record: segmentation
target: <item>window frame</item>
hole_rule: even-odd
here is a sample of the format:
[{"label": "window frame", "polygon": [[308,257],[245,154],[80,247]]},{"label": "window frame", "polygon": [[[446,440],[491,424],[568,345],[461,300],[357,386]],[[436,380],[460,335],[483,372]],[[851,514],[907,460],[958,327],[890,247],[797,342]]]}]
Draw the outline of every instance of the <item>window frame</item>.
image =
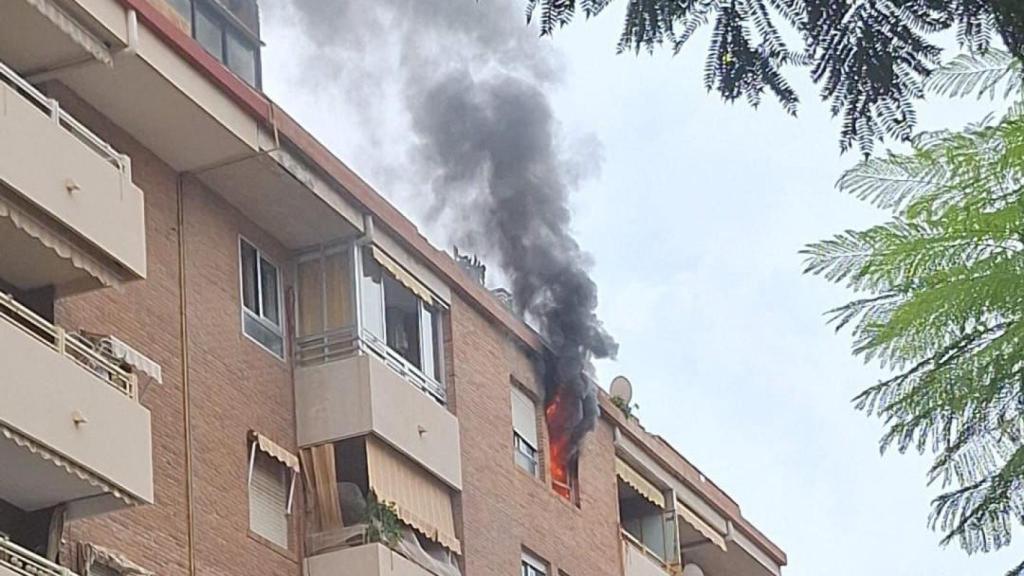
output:
[{"label": "window frame", "polygon": [[[287,362],[287,350],[288,342],[284,328],[285,320],[285,310],[283,294],[283,274],[280,266],[274,259],[270,258],[253,242],[249,240],[243,235],[238,235],[238,263],[241,330],[244,336],[281,361]],[[275,268],[277,289],[276,293],[278,317],[277,325],[263,315],[262,264],[263,260]],[[255,253],[256,275],[255,297],[259,308],[259,313],[248,309],[245,302],[245,273],[243,257],[244,245],[251,247]],[[281,339],[281,353],[271,349],[246,330],[246,318],[252,319]]]},{"label": "window frame", "polygon": [[[199,43],[196,34],[196,16],[198,12],[203,12],[203,16],[218,26],[220,32],[221,58],[211,53],[222,65],[249,85],[258,90],[262,90],[262,70],[261,43],[258,37],[243,24],[235,21],[235,17],[228,12],[214,0],[190,0],[191,8],[190,24],[191,28],[191,37]],[[251,47],[254,55],[254,77],[252,85],[231,67],[230,58],[228,54],[228,37],[232,33],[238,41]]]},{"label": "window frame", "polygon": [[[512,417],[513,459],[517,467],[535,478],[540,479],[542,474],[540,445],[541,439],[541,429],[539,421],[538,403],[535,397],[512,377],[510,391],[510,409]],[[529,402],[532,417],[527,425],[532,425],[534,434],[538,445],[531,443],[516,426],[516,417],[517,395]],[[531,464],[529,469],[523,466],[519,459],[520,456],[525,457]]]},{"label": "window frame", "polygon": [[524,549],[521,554],[521,576],[547,576],[549,568],[547,562]]}]

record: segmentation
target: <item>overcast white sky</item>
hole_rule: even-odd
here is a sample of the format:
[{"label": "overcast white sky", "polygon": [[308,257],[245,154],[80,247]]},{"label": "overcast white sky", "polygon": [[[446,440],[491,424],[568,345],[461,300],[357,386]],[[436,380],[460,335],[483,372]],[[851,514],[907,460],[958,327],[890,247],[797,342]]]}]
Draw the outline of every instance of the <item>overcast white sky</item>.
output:
[{"label": "overcast white sky", "polygon": [[[594,137],[602,143],[604,162],[600,174],[586,181],[573,197],[576,237],[594,258],[593,274],[600,288],[600,314],[621,345],[619,359],[598,366],[602,383],[621,373],[633,380],[642,424],[667,439],[739,502],[746,516],[790,554],[785,576],[820,576],[1001,574],[1024,556],[1024,545],[986,556],[968,557],[957,548],[938,549],[938,536],[927,529],[929,501],[936,491],[925,487],[927,460],[914,456],[878,455],[879,424],[852,409],[849,398],[878,379],[879,371],[850,356],[848,334],[837,335],[825,324],[821,313],[849,295],[819,279],[801,275],[801,246],[844,229],[876,223],[883,216],[833,189],[834,181],[857,158],[838,154],[837,127],[808,84],[801,84],[805,101],[797,121],[770,102],[757,112],[743,105],[728,106],[701,88],[703,44],[696,44],[680,57],[616,56],[614,49],[626,0],[619,0],[597,20],[572,26],[546,42],[562,54],[566,75],[551,97],[567,143]],[[285,17],[265,18],[264,82],[266,91],[349,164],[409,214],[439,246],[446,246],[445,234],[420,221],[414,182],[403,181],[402,154],[409,137],[393,126],[376,131],[359,120],[359,105],[326,84],[311,86],[305,56],[317,53]],[[924,127],[956,126],[985,115],[991,105],[956,101],[922,106]]]}]

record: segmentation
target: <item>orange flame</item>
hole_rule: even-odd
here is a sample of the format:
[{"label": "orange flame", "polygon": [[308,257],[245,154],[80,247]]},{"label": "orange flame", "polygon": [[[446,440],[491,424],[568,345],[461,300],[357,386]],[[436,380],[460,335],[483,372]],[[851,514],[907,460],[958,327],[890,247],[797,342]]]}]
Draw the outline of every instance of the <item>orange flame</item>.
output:
[{"label": "orange flame", "polygon": [[569,457],[569,446],[570,436],[566,421],[569,415],[565,413],[564,405],[561,394],[557,394],[544,410],[549,433],[549,446],[552,483],[552,487],[559,495],[568,500],[573,498],[573,479],[571,475]]}]

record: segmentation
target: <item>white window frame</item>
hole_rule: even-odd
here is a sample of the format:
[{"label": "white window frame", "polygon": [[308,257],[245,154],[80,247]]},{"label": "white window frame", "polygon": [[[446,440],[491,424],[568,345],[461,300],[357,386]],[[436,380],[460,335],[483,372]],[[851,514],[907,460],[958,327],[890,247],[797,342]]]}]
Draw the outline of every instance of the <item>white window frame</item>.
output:
[{"label": "white window frame", "polygon": [[[531,417],[529,422],[525,423],[526,426],[532,426],[532,432],[538,443],[540,442],[540,428],[538,423],[537,402],[533,395],[527,392],[513,380],[510,392],[510,407],[512,411],[513,428],[513,440],[514,458],[516,466],[535,477],[539,479],[541,472],[539,447],[524,436],[523,432],[530,433],[526,430],[522,431],[516,428],[517,398],[521,397],[527,401],[531,408]],[[519,456],[524,456],[531,466],[527,468],[519,461]]]},{"label": "white window frame", "polygon": [[[285,317],[285,307],[283,301],[283,276],[280,265],[273,259],[269,257],[253,242],[239,234],[238,249],[239,288],[241,315],[241,329],[244,336],[278,359],[286,362],[288,344],[283,326]],[[263,296],[261,267],[264,260],[274,267],[277,279],[277,287],[276,294],[278,314],[278,324],[263,316]],[[260,310],[259,314],[246,308],[245,299],[245,272],[243,260],[243,247],[245,243],[254,250],[256,255],[256,276],[255,297]],[[247,317],[252,319],[281,339],[281,353],[271,349],[247,332],[245,326]]]},{"label": "white window frame", "polygon": [[535,447],[514,429],[513,434],[513,443],[516,454],[525,457],[531,464],[531,469],[524,469],[517,457],[516,463],[519,468],[535,477],[539,477],[540,471],[539,450]]},{"label": "white window frame", "polygon": [[523,549],[521,557],[521,576],[547,576],[548,569],[546,562]]}]

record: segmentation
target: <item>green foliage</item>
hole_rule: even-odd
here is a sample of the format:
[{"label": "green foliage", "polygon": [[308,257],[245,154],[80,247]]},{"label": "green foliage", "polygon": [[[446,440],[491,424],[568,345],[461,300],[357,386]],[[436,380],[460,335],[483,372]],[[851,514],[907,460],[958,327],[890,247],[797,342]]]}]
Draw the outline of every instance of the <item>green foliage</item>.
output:
[{"label": "green foliage", "polygon": [[618,396],[611,396],[611,402],[623,412],[627,419],[630,419],[634,417],[634,411],[639,409],[638,404],[631,404],[623,398]]},{"label": "green foliage", "polygon": [[367,526],[366,535],[368,542],[378,542],[390,547],[396,546],[401,538],[402,523],[399,518],[394,504],[390,502],[382,502],[378,500],[375,494],[371,492],[371,497],[367,500],[366,519]]},{"label": "green foliage", "polygon": [[[890,370],[894,374],[856,396],[855,407],[880,417],[886,425],[880,449],[913,450],[934,455],[928,481],[943,488],[933,503],[931,526],[943,532],[943,545],[956,540],[967,552],[990,551],[1009,545],[1013,526],[1024,522],[1024,106],[1018,105],[999,121],[988,120],[958,132],[925,133],[914,139],[912,152],[865,160],[840,178],[838,188],[891,213],[891,220],[864,230],[851,230],[806,247],[806,271],[851,288],[858,298],[829,312],[837,329],[851,329],[855,353]],[[990,57],[972,60],[966,57],[954,60],[940,89],[952,94],[989,93],[1010,74],[1000,74]],[[1004,68],[1020,66],[1010,59],[1003,59]],[[1024,573],[1024,563],[1010,573]]]},{"label": "green foliage", "polygon": [[[890,138],[905,141],[911,138],[917,120],[913,102],[923,96],[923,82],[939,64],[941,48],[930,40],[938,33],[955,28],[960,44],[974,54],[987,54],[992,40],[996,35],[1016,58],[1024,60],[1024,2],[1013,0],[625,0],[628,4],[618,47],[620,51],[649,51],[668,45],[678,54],[700,28],[711,28],[711,40],[707,50],[704,74],[704,86],[730,102],[743,98],[756,107],[768,91],[793,115],[800,101],[783,72],[788,66],[806,66],[834,115],[843,118],[839,144],[844,151],[855,146],[870,155],[876,140]],[[541,34],[550,34],[571,22],[578,9],[588,18],[600,14],[612,0],[525,0],[528,21],[539,14]],[[798,42],[788,42],[783,30],[790,30]]]}]

